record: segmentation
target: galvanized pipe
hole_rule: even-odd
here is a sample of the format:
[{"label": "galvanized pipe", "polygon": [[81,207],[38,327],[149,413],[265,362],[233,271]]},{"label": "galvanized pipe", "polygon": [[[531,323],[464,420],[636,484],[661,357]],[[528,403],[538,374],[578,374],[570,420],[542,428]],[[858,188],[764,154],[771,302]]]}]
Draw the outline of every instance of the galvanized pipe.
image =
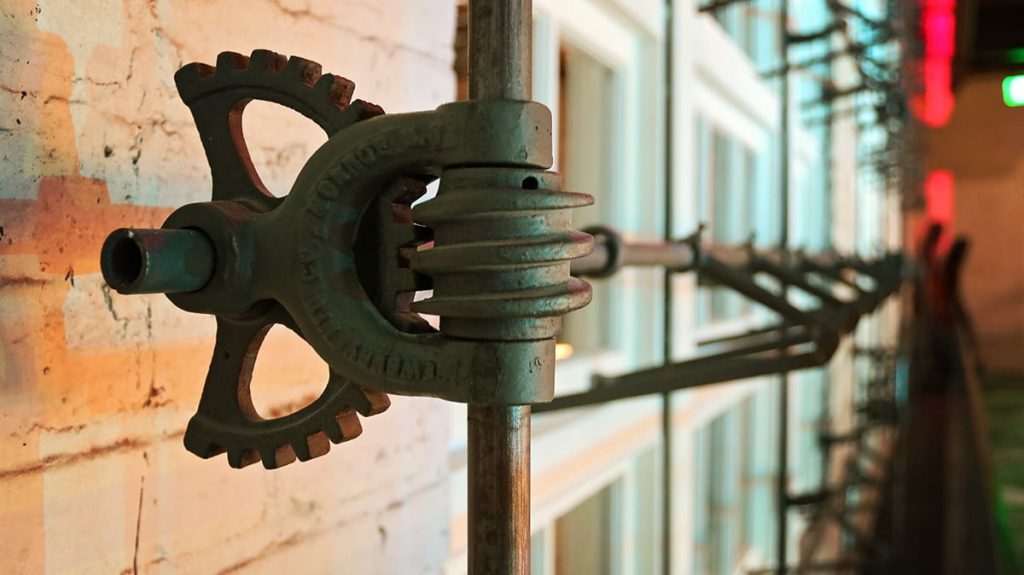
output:
[{"label": "galvanized pipe", "polygon": [[121,294],[170,293],[192,292],[203,288],[213,276],[216,260],[214,249],[206,235],[199,231],[187,229],[135,229],[121,228],[111,233],[105,241],[101,251],[101,270],[106,283]]},{"label": "galvanized pipe", "polygon": [[[530,406],[483,406],[470,404],[468,408],[468,567],[470,575],[528,575],[530,570]],[[469,5],[469,63],[468,70],[469,96],[471,100],[529,100],[532,90],[532,0],[470,0]]]}]

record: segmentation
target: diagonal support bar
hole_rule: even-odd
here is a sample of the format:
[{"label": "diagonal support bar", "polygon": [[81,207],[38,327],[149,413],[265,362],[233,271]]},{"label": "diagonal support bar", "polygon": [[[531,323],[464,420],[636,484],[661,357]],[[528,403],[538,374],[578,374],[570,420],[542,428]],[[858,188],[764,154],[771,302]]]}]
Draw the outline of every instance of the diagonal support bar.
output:
[{"label": "diagonal support bar", "polygon": [[[748,246],[700,246],[697,238],[662,244],[630,244],[613,232],[595,234],[597,245],[596,254],[573,269],[575,274],[605,277],[633,259],[636,265],[661,265],[674,271],[696,271],[702,283],[724,287],[777,313],[779,323],[708,343],[705,347],[710,353],[694,358],[613,377],[595,377],[593,388],[581,393],[557,397],[552,402],[533,406],[536,413],[579,407],[645,395],[669,392],[698,386],[820,366],[828,362],[838,347],[841,337],[852,332],[863,315],[872,311],[899,287],[901,279],[899,256],[886,256],[875,262],[826,255],[790,257],[772,251],[758,251]],[[787,298],[760,285],[753,276],[762,273],[812,296],[821,305],[817,309],[805,310],[794,306]],[[854,295],[848,299],[840,298],[833,290],[809,280],[812,273],[835,288],[843,287]],[[871,285],[867,287],[855,281],[852,276],[865,276]],[[640,251],[646,255],[643,259],[623,256]]]}]

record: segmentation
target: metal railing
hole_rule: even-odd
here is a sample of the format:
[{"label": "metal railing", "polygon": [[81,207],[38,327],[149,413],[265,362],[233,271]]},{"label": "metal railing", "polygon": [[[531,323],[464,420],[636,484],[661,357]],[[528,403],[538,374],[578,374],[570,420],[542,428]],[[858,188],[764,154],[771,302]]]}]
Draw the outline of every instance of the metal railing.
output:
[{"label": "metal railing", "polygon": [[971,325],[960,298],[959,277],[967,248],[966,240],[957,239],[945,255],[938,252],[940,229],[935,226],[924,243],[922,272],[916,283],[910,339],[909,406],[901,444],[894,538],[894,548],[900,550],[887,572],[922,574],[1001,573],[987,425],[982,402],[978,360]]}]

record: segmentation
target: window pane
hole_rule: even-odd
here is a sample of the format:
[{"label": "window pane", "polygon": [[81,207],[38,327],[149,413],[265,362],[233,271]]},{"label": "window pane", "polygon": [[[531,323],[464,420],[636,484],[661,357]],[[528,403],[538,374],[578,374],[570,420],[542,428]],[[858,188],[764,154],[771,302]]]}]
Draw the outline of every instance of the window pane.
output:
[{"label": "window pane", "polygon": [[544,547],[544,530],[539,530],[532,535],[530,544],[531,564],[530,575],[544,575],[545,552]]},{"label": "window pane", "polygon": [[[694,541],[694,560],[691,571],[696,574],[708,572],[708,518],[707,513],[709,505],[705,504],[708,500],[708,490],[707,481],[710,473],[695,471],[693,477]],[[695,470],[708,470],[710,463],[708,444],[709,440],[709,433],[707,427],[702,427],[696,431],[694,439],[694,452]]]},{"label": "window pane", "polygon": [[618,554],[614,548],[614,544],[621,541],[621,536],[618,532],[619,523],[614,520],[614,497],[615,483],[601,490],[558,519],[555,524],[555,575],[578,575],[582,574],[605,575],[616,575],[617,570],[613,568]]},{"label": "window pane", "polygon": [[[711,129],[706,139],[708,143],[706,149],[698,144],[698,210],[707,215],[711,242],[736,244],[749,240],[753,227],[753,205],[757,180],[757,158],[755,154],[735,140],[717,130]],[[698,314],[698,320],[719,321],[737,318],[749,312],[751,308],[747,300],[729,290],[714,288],[697,303],[707,312]]]},{"label": "window pane", "polygon": [[[711,216],[711,237],[714,243],[725,243],[733,240],[734,229],[732,213],[737,207],[731,196],[732,160],[731,147],[728,138],[716,130],[712,138],[712,161],[710,194]],[[716,288],[711,292],[709,317],[713,322],[730,318],[730,299],[737,297],[724,289]]]},{"label": "window pane", "polygon": [[737,407],[718,417],[697,434],[697,469],[702,471],[697,474],[694,495],[697,513],[695,519],[695,573],[728,574],[738,565],[745,549],[743,524],[745,500],[742,483],[746,437],[741,431],[740,421],[744,414],[740,413],[741,407]]},{"label": "window pane", "polygon": [[725,31],[748,56],[756,59],[756,28],[758,24],[757,18],[756,7],[744,2],[730,4],[712,12],[714,17]]},{"label": "window pane", "polygon": [[661,509],[658,503],[659,487],[659,477],[658,452],[652,448],[637,457],[634,464],[635,486],[635,507],[634,511],[635,537],[633,542],[635,574],[655,574],[659,565]]},{"label": "window pane", "polygon": [[[589,193],[595,196],[595,205],[573,211],[573,226],[578,229],[598,223],[606,224],[614,219],[609,211],[614,206],[613,189],[615,159],[611,153],[611,144],[614,132],[612,122],[617,116],[613,106],[614,83],[612,71],[582,51],[567,45],[562,49],[561,66],[561,87],[559,133],[560,166],[564,189]],[[592,282],[593,298],[589,306],[564,318],[560,341],[572,345],[575,353],[587,353],[609,348],[612,344],[610,320],[612,313],[608,281]]]}]

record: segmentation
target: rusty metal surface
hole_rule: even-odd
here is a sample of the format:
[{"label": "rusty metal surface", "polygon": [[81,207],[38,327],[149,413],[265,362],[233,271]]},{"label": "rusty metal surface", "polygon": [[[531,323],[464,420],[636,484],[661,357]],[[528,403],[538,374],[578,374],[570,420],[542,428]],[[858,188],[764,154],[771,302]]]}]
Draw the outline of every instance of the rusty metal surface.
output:
[{"label": "rusty metal surface", "polygon": [[470,575],[528,575],[530,571],[530,406],[470,406],[468,410],[468,426],[471,443],[467,462],[468,494],[468,514],[470,525],[468,558]]},{"label": "rusty metal surface", "polygon": [[571,261],[572,274],[579,277],[604,278],[612,276],[623,267],[636,267],[640,266],[661,267],[670,272],[687,271],[693,267],[697,255],[689,238],[683,240],[662,242],[626,242],[617,231],[607,226],[592,226],[581,230],[594,238],[594,250],[588,255]]},{"label": "rusty metal surface", "polygon": [[[445,201],[449,212],[458,216],[438,226],[444,246],[471,257],[474,264],[438,281],[434,294],[445,299],[446,310],[458,316],[442,321],[441,329],[459,336],[490,338],[545,336],[553,344],[565,305],[585,305],[590,298],[589,286],[569,278],[569,263],[535,267],[528,273],[517,273],[513,264],[517,260],[537,262],[544,255],[561,258],[563,250],[572,250],[574,255],[584,255],[585,236],[570,233],[569,221],[517,209],[521,206],[564,202],[553,197],[545,200],[542,190],[557,189],[558,182],[550,177],[509,169],[492,171],[460,170],[451,188],[439,191],[438,201]],[[492,406],[470,404],[468,408],[467,444],[468,464],[468,571],[470,575],[526,575],[530,574],[530,405]],[[532,90],[532,0],[471,0],[468,5],[469,65],[469,98],[486,103],[529,100]],[[457,310],[456,301],[464,298],[466,284],[481,289],[481,304]],[[546,309],[549,319],[539,316],[521,323],[507,317],[511,309]],[[521,376],[539,382],[545,379],[530,365],[515,366]],[[502,291],[513,288],[520,296],[501,303]],[[521,215],[510,220],[507,210]],[[551,145],[550,131],[542,137]],[[487,193],[493,186],[499,194]]]},{"label": "rusty metal surface", "polygon": [[[550,112],[539,104],[520,101],[463,102],[445,105],[434,111],[385,116],[378,106],[351,100],[352,82],[320,71],[318,64],[261,50],[249,56],[221,53],[215,67],[192,63],[175,74],[179,91],[195,117],[213,174],[213,201],[187,205],[172,213],[161,230],[120,231],[116,233],[171,242],[185,231],[203,239],[184,256],[142,245],[134,256],[160,263],[119,284],[121,293],[163,292],[181,309],[218,316],[218,335],[201,403],[186,432],[185,447],[204,458],[226,451],[232,467],[261,461],[268,469],[323,454],[336,443],[359,435],[358,413],[368,417],[388,407],[387,392],[490,405],[516,405],[544,401],[552,396],[555,335],[562,315],[589,302],[589,285],[569,277],[568,259],[586,254],[590,247],[590,237],[570,231],[568,210],[591,202],[589,195],[560,192],[558,175],[543,171],[551,164]],[[303,409],[283,418],[263,420],[253,410],[248,385],[263,336],[274,324],[286,325],[304,338],[331,367],[325,394]],[[252,99],[271,101],[292,108],[323,128],[330,138],[306,163],[287,197],[271,196],[252,167],[241,131],[241,110]],[[409,205],[423,193],[425,182],[441,177],[439,197],[412,210]],[[170,287],[155,280],[184,268],[200,270]],[[112,250],[102,253],[104,270],[122,269],[124,262]],[[416,312],[441,314],[441,333],[430,328]],[[412,304],[414,292],[434,287],[434,298]],[[107,282],[118,283],[117,273],[108,273]],[[520,194],[495,193],[515,188]]]}]

